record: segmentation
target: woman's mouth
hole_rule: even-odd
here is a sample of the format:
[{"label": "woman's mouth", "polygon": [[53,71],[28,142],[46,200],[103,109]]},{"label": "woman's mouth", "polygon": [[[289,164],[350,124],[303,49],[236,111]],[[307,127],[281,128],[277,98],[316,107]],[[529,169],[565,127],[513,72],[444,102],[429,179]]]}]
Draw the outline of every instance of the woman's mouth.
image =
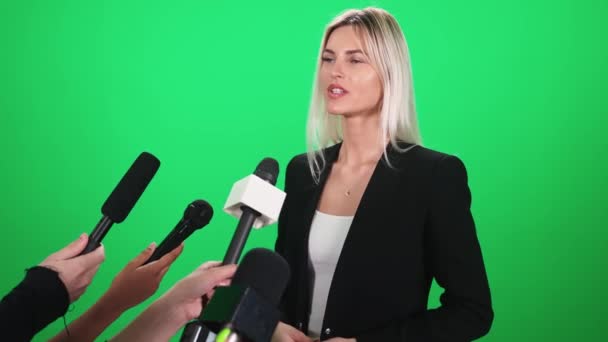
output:
[{"label": "woman's mouth", "polygon": [[333,99],[337,99],[340,98],[345,95],[348,94],[348,91],[342,87],[336,84],[331,84],[327,89],[327,93],[329,98]]}]

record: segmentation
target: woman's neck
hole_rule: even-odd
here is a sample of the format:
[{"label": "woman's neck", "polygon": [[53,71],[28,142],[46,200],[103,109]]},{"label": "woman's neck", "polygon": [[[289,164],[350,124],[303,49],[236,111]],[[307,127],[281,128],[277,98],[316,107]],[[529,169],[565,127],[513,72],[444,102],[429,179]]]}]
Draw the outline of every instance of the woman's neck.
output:
[{"label": "woman's neck", "polygon": [[362,166],[368,164],[376,164],[384,151],[387,142],[380,144],[381,137],[380,134],[380,115],[365,116],[343,117],[342,124],[343,141],[337,162],[342,165],[348,167],[353,167]]}]

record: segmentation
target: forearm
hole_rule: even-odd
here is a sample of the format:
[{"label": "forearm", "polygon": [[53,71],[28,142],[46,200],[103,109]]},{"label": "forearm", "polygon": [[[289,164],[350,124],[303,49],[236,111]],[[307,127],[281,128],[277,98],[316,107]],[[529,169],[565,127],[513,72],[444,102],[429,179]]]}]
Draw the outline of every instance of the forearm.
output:
[{"label": "forearm", "polygon": [[156,301],[141,314],[122,331],[118,335],[111,339],[111,342],[135,342],[139,341],[146,342],[166,342],[179,331],[178,330],[186,324],[188,320],[183,313],[176,311],[174,307],[167,302],[163,297]]},{"label": "forearm", "polygon": [[120,317],[120,316],[126,309],[116,306],[110,298],[104,296],[98,301],[82,315],[67,327],[67,331],[63,330],[48,342],[82,341],[93,341],[111,324]]},{"label": "forearm", "polygon": [[47,268],[41,267],[34,267],[29,269],[24,280],[0,301],[0,327],[4,337],[10,337],[12,341],[31,340],[34,335],[66,312],[69,304],[69,296],[57,273]]},{"label": "forearm", "polygon": [[436,309],[427,310],[400,322],[395,322],[386,326],[356,336],[357,342],[388,341],[427,342],[470,341],[487,334],[492,322],[493,314],[491,307],[468,302],[461,305],[445,305]]}]

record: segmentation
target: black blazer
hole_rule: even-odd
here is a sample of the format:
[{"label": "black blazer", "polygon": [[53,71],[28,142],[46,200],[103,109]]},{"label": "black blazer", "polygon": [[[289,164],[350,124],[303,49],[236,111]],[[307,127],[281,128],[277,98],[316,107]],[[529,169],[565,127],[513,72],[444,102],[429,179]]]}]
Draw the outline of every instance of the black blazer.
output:
[{"label": "black blazer", "polygon": [[[469,341],[487,334],[493,320],[490,292],[481,252],[470,208],[471,199],[465,166],[458,158],[418,146],[402,154],[389,146],[388,153],[392,168],[387,165],[383,158],[378,162],[356,212],[339,258],[329,292],[322,330],[322,340],[334,337],[356,338],[358,342],[417,341]],[[308,252],[308,239],[311,222],[331,167],[337,159],[341,143],[325,149],[326,165],[318,185],[312,179],[305,153],[294,157],[288,165],[285,183],[286,198],[279,220],[275,250],[286,259],[291,268],[291,277],[281,303],[285,322],[307,333],[310,311],[313,274]],[[442,305],[435,309],[426,309],[432,278],[445,290],[440,298]],[[411,146],[402,142],[402,147]]]}]

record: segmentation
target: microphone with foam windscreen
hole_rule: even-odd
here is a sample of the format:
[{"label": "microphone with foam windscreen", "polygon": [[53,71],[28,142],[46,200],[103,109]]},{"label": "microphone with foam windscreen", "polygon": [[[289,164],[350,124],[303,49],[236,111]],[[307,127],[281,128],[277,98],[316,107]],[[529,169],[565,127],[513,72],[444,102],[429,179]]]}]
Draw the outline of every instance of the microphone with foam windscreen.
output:
[{"label": "microphone with foam windscreen", "polygon": [[174,249],[190,236],[194,231],[207,225],[213,217],[213,210],[210,204],[203,200],[196,200],[191,203],[188,206],[185,210],[182,218],[175,227],[160,244],[149,259],[144,263],[146,264],[157,260]]},{"label": "microphone with foam windscreen", "polygon": [[279,171],[278,163],[275,159],[269,158],[265,158],[258,165],[253,175],[244,178],[235,183],[224,206],[224,210],[228,213],[240,219],[223,261],[223,264],[233,264],[237,262],[241,254],[252,227],[259,228],[276,222],[280,213],[285,197],[285,193],[274,186],[276,183]]},{"label": "microphone with foam windscreen", "polygon": [[103,205],[101,209],[103,216],[89,236],[87,245],[80,255],[88,253],[97,248],[113,224],[124,221],[148,185],[160,166],[160,161],[150,153],[142,152],[128,170],[114,189]]},{"label": "microphone with foam windscreen", "polygon": [[217,288],[212,299],[204,310],[199,320],[207,327],[217,335],[217,342],[230,341],[270,342],[279,320],[280,313],[277,307],[281,297],[286,288],[290,273],[288,264],[282,257],[270,250],[261,248],[251,250],[245,255],[232,280],[230,286]]}]

